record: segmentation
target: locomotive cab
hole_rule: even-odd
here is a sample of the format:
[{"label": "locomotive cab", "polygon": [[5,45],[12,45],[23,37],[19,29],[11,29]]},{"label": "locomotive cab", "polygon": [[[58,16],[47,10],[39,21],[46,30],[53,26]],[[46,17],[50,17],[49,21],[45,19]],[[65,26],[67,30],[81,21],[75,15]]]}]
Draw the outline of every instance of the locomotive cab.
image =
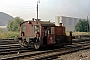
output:
[{"label": "locomotive cab", "polygon": [[[50,27],[52,27],[56,25],[48,21],[26,21],[20,24],[20,30],[21,34],[20,32],[21,39],[20,37],[19,40],[21,44],[21,46],[22,46],[26,47],[24,46],[28,47],[26,46],[30,47],[28,46],[33,47],[36,49],[37,49],[41,46],[51,44],[48,39],[50,35],[50,30],[51,32]],[[51,37],[51,39],[52,39],[52,38]],[[53,40],[54,40],[54,39],[53,38]]]}]

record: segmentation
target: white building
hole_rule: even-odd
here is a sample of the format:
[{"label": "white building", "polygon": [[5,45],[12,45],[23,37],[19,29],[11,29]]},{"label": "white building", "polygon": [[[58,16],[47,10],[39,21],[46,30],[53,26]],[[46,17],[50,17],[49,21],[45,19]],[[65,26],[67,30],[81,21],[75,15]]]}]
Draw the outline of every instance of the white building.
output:
[{"label": "white building", "polygon": [[8,31],[7,28],[7,26],[0,26],[0,30],[4,31]]},{"label": "white building", "polygon": [[62,23],[64,23],[62,24],[66,27],[66,31],[75,31],[75,27],[77,23],[80,19],[78,18],[69,17],[61,16],[56,16],[55,19],[55,25],[58,26],[59,26],[60,21]]}]

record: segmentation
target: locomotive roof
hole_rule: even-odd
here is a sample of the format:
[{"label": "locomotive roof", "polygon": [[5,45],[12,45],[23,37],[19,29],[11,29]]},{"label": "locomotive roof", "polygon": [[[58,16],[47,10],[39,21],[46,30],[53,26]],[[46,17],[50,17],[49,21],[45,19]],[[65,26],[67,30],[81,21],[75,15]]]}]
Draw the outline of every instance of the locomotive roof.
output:
[{"label": "locomotive roof", "polygon": [[[55,26],[55,24],[48,21],[39,21],[37,22],[41,24],[41,26]],[[24,21],[24,22],[20,24],[20,26],[24,23],[29,21]],[[33,22],[32,20],[31,22]],[[34,22],[36,22],[35,20]]]},{"label": "locomotive roof", "polygon": [[55,26],[55,24],[48,21],[37,21],[43,26]]}]

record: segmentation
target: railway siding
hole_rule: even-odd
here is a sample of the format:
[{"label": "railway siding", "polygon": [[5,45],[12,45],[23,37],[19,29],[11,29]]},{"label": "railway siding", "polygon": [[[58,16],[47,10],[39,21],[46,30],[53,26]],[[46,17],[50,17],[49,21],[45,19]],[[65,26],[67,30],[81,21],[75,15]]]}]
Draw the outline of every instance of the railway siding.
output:
[{"label": "railway siding", "polygon": [[1,44],[0,47],[1,48],[0,51],[0,58],[1,60],[5,60],[9,59],[10,60],[17,59],[21,60],[19,59],[28,59],[26,58],[31,59],[54,59],[58,58],[59,55],[62,55],[67,54],[81,50],[87,49],[90,48],[90,39],[86,39],[85,41],[85,39],[81,40],[77,39],[78,40],[73,40],[73,41],[72,45],[67,45],[62,48],[47,50],[31,50],[30,48],[30,50],[26,48],[20,48],[18,43],[16,40],[15,43],[14,42],[13,44],[14,40],[1,40],[2,42],[5,41],[3,42],[7,41],[5,42],[10,42],[12,43],[8,43],[2,44],[0,43]]},{"label": "railway siding", "polygon": [[[30,52],[17,54],[11,56],[0,58],[3,60],[7,60],[7,59],[11,60],[16,59],[20,60],[21,59],[28,59],[26,58],[31,59],[52,59],[53,56],[54,58],[53,59],[60,55],[68,54],[74,52],[81,50],[87,49],[90,48],[90,42],[86,42],[81,45],[79,47],[78,45],[76,46],[72,45],[75,47],[70,46],[72,47],[68,46],[66,46],[63,48],[58,49],[54,50],[50,50],[46,51],[48,50],[44,51],[36,51],[32,52],[34,51]],[[82,45],[86,43],[87,43],[89,44],[86,45]],[[76,45],[76,44],[75,43],[75,45]]]}]

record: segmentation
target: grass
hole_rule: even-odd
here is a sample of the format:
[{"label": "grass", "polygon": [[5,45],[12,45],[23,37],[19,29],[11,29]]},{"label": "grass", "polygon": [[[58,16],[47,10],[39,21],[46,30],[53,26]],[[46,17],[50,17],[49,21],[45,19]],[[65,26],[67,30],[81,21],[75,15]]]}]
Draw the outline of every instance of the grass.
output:
[{"label": "grass", "polygon": [[[14,38],[16,36],[20,36],[20,33],[18,32],[9,32],[11,31],[7,32],[0,30],[0,38]],[[72,34],[73,36],[84,35],[90,35],[90,32],[73,32]],[[69,36],[69,32],[65,32],[67,33],[65,34]]]},{"label": "grass", "polygon": [[[72,34],[73,36],[84,35],[90,35],[90,32],[73,32]],[[65,32],[67,33],[65,34],[69,36],[69,32]]]},{"label": "grass", "polygon": [[19,36],[19,32],[7,32],[0,30],[0,38],[14,38],[15,36]]}]

